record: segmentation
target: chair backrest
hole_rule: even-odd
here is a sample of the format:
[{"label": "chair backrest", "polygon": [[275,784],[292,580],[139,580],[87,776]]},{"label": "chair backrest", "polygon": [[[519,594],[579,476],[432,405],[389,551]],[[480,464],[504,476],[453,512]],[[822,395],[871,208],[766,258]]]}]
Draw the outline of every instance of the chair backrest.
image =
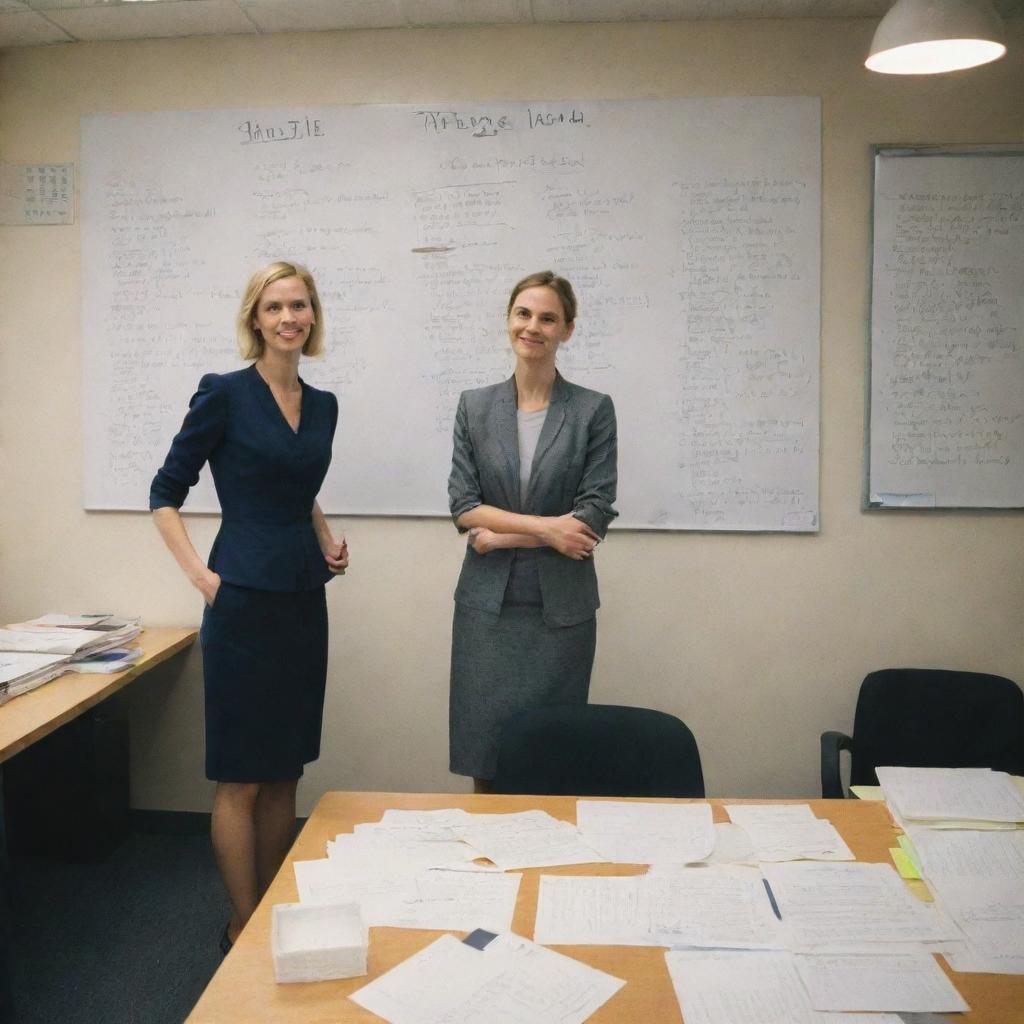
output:
[{"label": "chair backrest", "polygon": [[888,669],[870,673],[863,681],[856,708],[852,746],[851,785],[877,785],[876,766],[887,765],[922,767],[986,767],[1018,774],[1024,769],[1024,696],[1016,683],[1003,677],[981,673],[916,669]]},{"label": "chair backrest", "polygon": [[705,790],[698,747],[691,731],[679,718],[653,709],[595,704],[545,707],[515,714],[505,724],[500,735],[496,774],[492,784],[493,792],[547,795],[704,797]]}]

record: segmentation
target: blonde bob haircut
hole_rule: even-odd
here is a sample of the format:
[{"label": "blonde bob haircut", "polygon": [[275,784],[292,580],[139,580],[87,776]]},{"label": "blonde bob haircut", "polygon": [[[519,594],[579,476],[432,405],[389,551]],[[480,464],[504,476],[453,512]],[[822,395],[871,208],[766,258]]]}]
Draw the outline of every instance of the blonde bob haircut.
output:
[{"label": "blonde bob haircut", "polygon": [[551,269],[531,274],[516,283],[512,290],[506,311],[506,317],[510,315],[516,299],[521,292],[531,287],[547,287],[552,289],[559,298],[563,308],[563,313],[566,324],[572,324],[575,320],[577,309],[577,300],[571,283],[566,279],[557,275]]},{"label": "blonde bob haircut", "polygon": [[264,352],[264,340],[253,322],[259,299],[265,289],[274,282],[296,276],[303,281],[309,293],[313,316],[310,332],[301,352],[307,356],[317,356],[323,353],[323,319],[322,308],[314,280],[309,270],[300,265],[277,260],[254,274],[248,282],[236,321],[236,333],[239,350],[243,359],[259,359]]}]

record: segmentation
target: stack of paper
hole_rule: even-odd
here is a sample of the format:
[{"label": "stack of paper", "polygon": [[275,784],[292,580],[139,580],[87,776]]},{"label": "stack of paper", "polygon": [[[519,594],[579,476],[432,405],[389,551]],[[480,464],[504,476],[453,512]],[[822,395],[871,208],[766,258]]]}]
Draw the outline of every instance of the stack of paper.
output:
[{"label": "stack of paper", "polygon": [[56,626],[41,624],[37,620],[30,623],[18,624],[0,629],[0,650],[11,652],[26,652],[68,656],[81,659],[121,646],[138,636],[141,630],[137,624],[126,624],[113,629]]},{"label": "stack of paper", "polygon": [[901,823],[917,823],[936,828],[977,828],[990,823],[1010,828],[1024,821],[1024,798],[1008,774],[984,768],[974,769],[879,767],[877,773],[887,804]]},{"label": "stack of paper", "polygon": [[67,656],[42,654],[27,652],[16,652],[0,651],[0,705],[13,697],[33,689],[63,673],[67,667],[68,660]]},{"label": "stack of paper", "polygon": [[328,858],[293,864],[301,902],[308,905],[350,902],[358,904],[367,925],[429,929],[470,930],[480,926],[498,932],[510,929],[521,877],[471,863],[479,852],[453,837],[452,823],[472,816],[454,810],[419,818],[390,811],[383,822],[357,826],[354,834],[341,834],[327,844]]}]

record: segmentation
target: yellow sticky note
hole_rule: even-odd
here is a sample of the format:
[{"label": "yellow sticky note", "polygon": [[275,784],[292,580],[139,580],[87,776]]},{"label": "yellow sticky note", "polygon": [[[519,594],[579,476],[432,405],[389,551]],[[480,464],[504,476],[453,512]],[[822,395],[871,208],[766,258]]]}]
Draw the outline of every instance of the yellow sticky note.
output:
[{"label": "yellow sticky note", "polygon": [[923,877],[921,873],[920,861],[915,848],[910,838],[905,834],[901,834],[897,837],[897,841],[901,850],[910,860],[917,874],[913,877]]},{"label": "yellow sticky note", "polygon": [[855,796],[862,800],[883,800],[882,790],[880,786],[874,786],[858,785],[850,787],[850,792]]},{"label": "yellow sticky note", "polygon": [[920,879],[921,877],[912,860],[902,849],[892,847],[889,851],[895,866],[901,877],[905,879]]}]

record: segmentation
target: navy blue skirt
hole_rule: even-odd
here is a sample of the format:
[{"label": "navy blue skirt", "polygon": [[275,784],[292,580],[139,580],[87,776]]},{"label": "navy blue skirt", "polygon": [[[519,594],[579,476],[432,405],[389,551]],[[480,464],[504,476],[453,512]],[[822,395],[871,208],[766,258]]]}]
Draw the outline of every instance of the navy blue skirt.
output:
[{"label": "navy blue skirt", "polygon": [[230,782],[267,782],[297,779],[303,774],[303,766],[319,757],[326,677],[328,629],[324,587],[298,592],[281,592],[252,589],[222,582],[212,607],[205,607],[200,635],[205,680],[206,774],[210,780]]}]

